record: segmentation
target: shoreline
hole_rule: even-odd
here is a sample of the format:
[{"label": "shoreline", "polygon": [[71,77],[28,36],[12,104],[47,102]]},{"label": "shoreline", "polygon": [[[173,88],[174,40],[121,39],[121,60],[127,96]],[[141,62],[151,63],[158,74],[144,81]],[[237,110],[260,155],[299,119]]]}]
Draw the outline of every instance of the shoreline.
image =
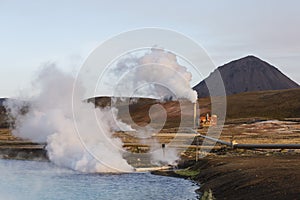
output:
[{"label": "shoreline", "polygon": [[[213,196],[217,199],[268,199],[297,199],[300,195],[300,153],[288,153],[264,154],[243,154],[211,155],[201,159],[197,162],[190,160],[182,160],[178,166],[179,170],[166,170],[150,171],[150,174],[189,179],[200,187],[194,192],[201,197],[205,192],[212,191]],[[41,161],[49,161],[46,157],[46,153],[44,149],[21,149],[0,149],[1,158],[8,159],[30,160]],[[5,151],[15,156],[9,158],[2,157]]]},{"label": "shoreline", "polygon": [[[180,170],[168,171],[160,171],[152,172],[152,174],[170,176],[180,178],[186,178],[202,186],[195,192],[200,195],[210,190],[216,199],[298,199],[300,196],[300,150],[262,150],[258,149],[254,150],[233,149],[221,148],[210,153],[205,157],[196,162],[192,160],[195,156],[193,149],[187,154],[183,155],[178,168],[188,170],[182,170],[180,175]],[[288,144],[292,142],[299,144],[300,140],[299,135],[299,130],[300,126],[299,122],[268,121],[251,124],[226,124],[220,137],[224,141],[234,140],[241,144],[263,144],[284,143]],[[1,130],[0,158],[26,160],[47,160],[47,153],[44,144],[38,144],[13,137],[8,129]],[[164,137],[164,142],[169,142]],[[201,129],[200,131],[206,131]]]},{"label": "shoreline", "polygon": [[24,160],[45,161],[49,161],[47,154],[47,151],[43,148],[41,148],[36,146],[32,146],[30,147],[7,147],[5,148],[1,147],[0,150],[0,159],[5,159]]},{"label": "shoreline", "polygon": [[195,192],[200,195],[207,191],[211,190],[213,195],[217,199],[265,199],[297,199],[300,195],[300,155],[296,154],[288,155],[273,155],[269,156],[261,155],[235,156],[213,156],[204,158],[199,161],[192,164],[184,164],[180,166],[193,172],[198,172],[198,174],[188,175],[187,176],[178,174],[174,171],[163,171],[151,172],[155,175],[170,176],[180,178],[185,178],[194,181],[199,184],[199,188]]}]

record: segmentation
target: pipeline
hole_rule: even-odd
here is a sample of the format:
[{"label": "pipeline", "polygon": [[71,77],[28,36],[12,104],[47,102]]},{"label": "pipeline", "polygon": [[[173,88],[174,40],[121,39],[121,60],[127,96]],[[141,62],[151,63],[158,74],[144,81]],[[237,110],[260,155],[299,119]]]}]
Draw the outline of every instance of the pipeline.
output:
[{"label": "pipeline", "polygon": [[300,149],[300,144],[234,144],[233,143],[232,148],[245,149]]},{"label": "pipeline", "polygon": [[300,144],[241,144],[229,142],[215,138],[204,135],[203,135],[192,129],[189,130],[192,131],[192,132],[205,139],[207,139],[215,142],[221,144],[228,146],[234,149],[300,149]]}]

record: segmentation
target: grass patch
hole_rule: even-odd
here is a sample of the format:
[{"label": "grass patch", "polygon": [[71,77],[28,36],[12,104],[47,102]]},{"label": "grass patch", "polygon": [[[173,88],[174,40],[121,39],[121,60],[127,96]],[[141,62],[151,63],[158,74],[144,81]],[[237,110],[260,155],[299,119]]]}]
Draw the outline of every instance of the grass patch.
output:
[{"label": "grass patch", "polygon": [[189,168],[185,169],[175,171],[176,174],[187,177],[191,177],[192,178],[196,176],[200,173],[200,171],[192,170]]},{"label": "grass patch", "polygon": [[200,200],[214,200],[217,198],[214,197],[212,192],[210,188],[208,191],[205,191]]}]

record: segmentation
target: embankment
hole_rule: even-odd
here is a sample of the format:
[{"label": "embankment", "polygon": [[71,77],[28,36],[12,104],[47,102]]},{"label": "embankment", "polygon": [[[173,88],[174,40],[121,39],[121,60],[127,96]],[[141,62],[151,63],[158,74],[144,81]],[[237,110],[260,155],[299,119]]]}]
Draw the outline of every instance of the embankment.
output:
[{"label": "embankment", "polygon": [[218,199],[241,199],[245,200],[262,199],[298,199],[300,196],[300,157],[299,153],[294,155],[273,155],[269,156],[261,155],[221,157],[222,156],[216,156],[202,159],[198,162],[186,167],[188,167],[188,171],[182,174],[192,174],[190,175],[179,175],[175,172],[155,172],[155,174],[189,178],[190,179],[200,183],[201,186],[198,192],[202,193],[211,189],[215,198]]}]

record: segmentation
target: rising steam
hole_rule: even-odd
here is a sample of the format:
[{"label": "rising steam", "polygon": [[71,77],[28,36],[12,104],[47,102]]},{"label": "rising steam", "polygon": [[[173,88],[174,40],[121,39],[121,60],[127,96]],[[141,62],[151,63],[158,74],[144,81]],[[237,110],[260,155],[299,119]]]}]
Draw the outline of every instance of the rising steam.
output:
[{"label": "rising steam", "polygon": [[103,83],[99,89],[98,93],[110,93],[107,91],[113,91],[112,96],[125,96],[147,97],[159,99],[187,99],[194,103],[197,99],[197,93],[191,87],[190,83],[192,79],[192,74],[188,71],[186,67],[179,64],[176,55],[163,49],[153,48],[151,50],[146,52],[143,56],[137,55],[133,53],[126,56],[121,57],[115,65],[112,65],[105,76],[102,81]]},{"label": "rising steam", "polygon": [[[172,53],[163,49],[153,48],[140,57],[140,55],[130,54],[130,56],[126,56],[118,61],[116,65],[112,67],[108,73],[109,80],[107,80],[105,86],[111,86],[110,90],[114,92],[113,96],[123,96],[127,97],[129,96],[153,98],[163,100],[171,100],[186,99],[194,103],[197,101],[197,92],[192,89],[190,83],[192,79],[192,74],[188,71],[186,67],[179,64],[178,60],[175,54]],[[177,150],[174,148],[169,148],[167,145],[162,151],[160,143],[153,139],[151,146],[151,156],[152,162],[157,164],[161,163],[174,164],[179,159]],[[151,118],[151,114],[152,106],[149,112],[149,115],[151,119],[151,123],[144,127],[141,127],[136,130],[147,135],[152,132],[157,133],[164,126],[165,121],[160,118],[160,122],[154,122],[155,118]],[[163,116],[164,108],[160,107],[154,111],[153,115],[158,114],[159,116]],[[155,124],[155,126],[151,126],[151,124]]]},{"label": "rising steam", "polygon": [[[77,89],[76,93],[73,92],[74,77],[61,71],[54,65],[47,65],[41,70],[33,84],[34,96],[29,98],[25,101],[7,101],[5,106],[16,123],[12,131],[13,135],[40,143],[47,143],[46,147],[49,159],[57,165],[69,168],[83,172],[117,172],[121,171],[129,172],[134,170],[122,156],[122,143],[120,139],[112,136],[115,130],[132,131],[130,126],[122,122],[115,119],[118,111],[115,107],[99,109],[101,108],[95,108],[94,104],[82,101],[82,97],[86,95],[85,90],[82,88]],[[112,96],[125,97],[137,96],[148,97],[152,97],[160,99],[178,99],[183,98],[195,102],[197,98],[197,93],[191,89],[190,84],[192,76],[185,67],[180,65],[177,60],[175,55],[169,52],[155,48],[141,56],[135,56],[127,58],[121,60],[106,73],[100,85],[103,91],[113,91]],[[152,152],[152,161],[173,164],[178,158],[176,150],[166,148],[163,153],[160,150]],[[158,147],[160,143],[154,142],[152,149]],[[76,109],[75,114],[73,105],[76,105]],[[146,131],[142,129],[136,129],[139,131]],[[24,99],[24,97],[20,97],[17,99]],[[155,130],[149,126],[151,131]]]},{"label": "rising steam", "polygon": [[[6,106],[12,116],[15,120],[15,127],[12,132],[16,136],[23,138],[29,139],[34,142],[47,143],[46,149],[50,160],[56,164],[65,167],[84,172],[107,172],[132,171],[133,169],[122,157],[121,151],[122,147],[122,142],[117,138],[112,137],[113,131],[111,126],[115,124],[112,114],[118,112],[114,109],[112,113],[110,109],[95,109],[93,104],[81,102],[80,97],[74,99],[80,107],[76,110],[78,118],[74,121],[72,110],[72,95],[74,79],[71,75],[64,73],[53,65],[43,67],[34,83],[34,89],[38,90],[38,94],[28,100],[29,104],[28,112],[23,115],[20,113],[24,103],[17,101],[7,101]],[[99,124],[93,122],[91,112],[95,113],[98,119]],[[78,132],[76,124],[81,126],[81,131]],[[125,128],[125,125],[120,122]]]}]

